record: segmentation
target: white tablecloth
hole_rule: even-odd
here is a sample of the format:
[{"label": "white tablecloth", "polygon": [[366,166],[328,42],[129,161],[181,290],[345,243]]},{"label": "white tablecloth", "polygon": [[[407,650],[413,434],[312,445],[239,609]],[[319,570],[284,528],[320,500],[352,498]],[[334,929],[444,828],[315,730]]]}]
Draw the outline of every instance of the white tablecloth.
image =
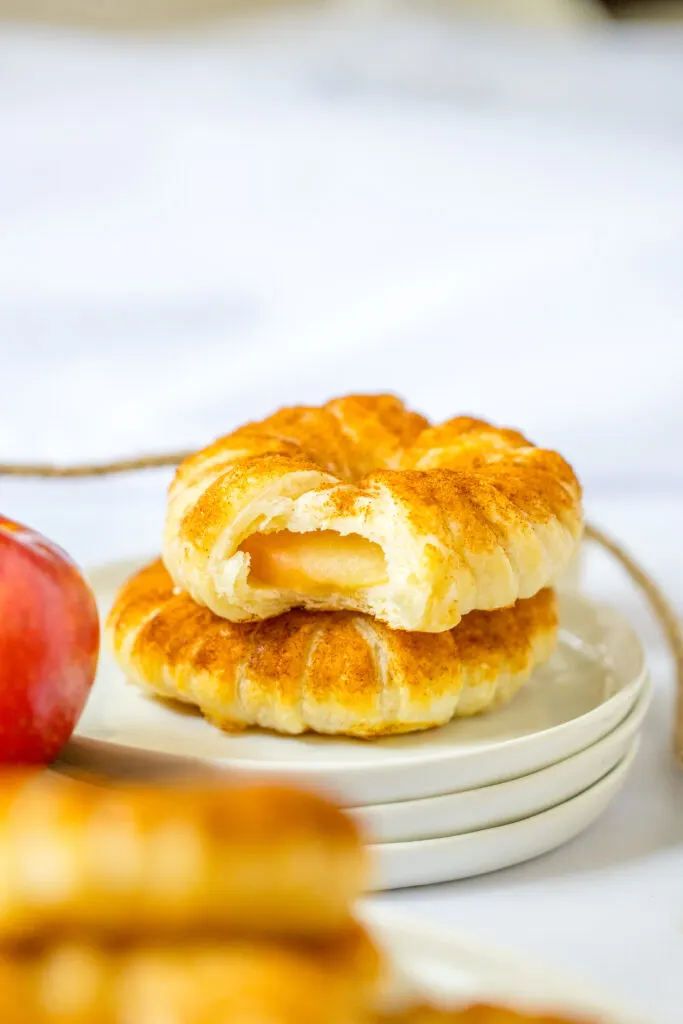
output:
[{"label": "white tablecloth", "polygon": [[[315,400],[347,389],[397,389],[436,418],[468,410],[514,424],[571,457],[586,484],[589,513],[631,545],[683,609],[683,458],[683,36],[645,31],[586,37],[513,35],[413,18],[368,22],[333,14],[318,19],[164,40],[109,41],[7,30],[0,40],[0,458],[86,458],[196,444],[284,401]],[[642,752],[628,786],[602,821],[568,847],[535,862],[487,878],[381,897],[490,941],[527,951],[633,1001],[660,1024],[681,1024],[683,1001],[683,782],[668,758],[672,671],[658,633],[624,579],[597,561],[590,586],[633,616],[648,642],[657,689]],[[148,552],[158,545],[165,480],[164,472],[139,478],[78,484],[0,481],[0,508],[58,539],[84,563]]]}]

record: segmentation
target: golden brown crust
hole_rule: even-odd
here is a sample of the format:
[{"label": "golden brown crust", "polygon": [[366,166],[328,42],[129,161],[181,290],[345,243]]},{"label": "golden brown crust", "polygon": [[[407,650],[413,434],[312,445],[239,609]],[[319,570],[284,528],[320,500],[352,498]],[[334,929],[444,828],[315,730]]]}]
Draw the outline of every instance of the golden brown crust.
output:
[{"label": "golden brown crust", "polygon": [[195,932],[250,935],[325,936],[347,926],[350,905],[364,885],[364,859],[356,829],[345,816],[317,796],[276,786],[149,788],[142,787],[102,789],[62,779],[39,777],[0,782],[0,943],[44,935],[75,936],[97,934],[171,937]]},{"label": "golden brown crust", "polygon": [[[535,447],[515,430],[500,429],[470,417],[459,417],[434,427],[392,395],[339,397],[322,407],[283,409],[260,423],[252,423],[213,443],[181,464],[170,490],[163,557],[176,583],[217,614],[233,622],[273,617],[292,608],[364,611],[399,629],[434,632],[451,629],[469,610],[503,608],[552,584],[573,555],[582,529],[581,490],[573,471],[557,453]],[[295,588],[261,584],[250,575],[250,553],[240,546],[255,535],[283,530],[299,534],[329,530],[342,536],[355,535],[381,547],[386,563],[386,577],[347,592],[342,586],[323,592],[297,583]]]},{"label": "golden brown crust", "polygon": [[0,954],[0,1018],[4,1024],[166,1024],[580,1024],[587,1019],[529,1012],[485,1004],[449,1010],[425,1006],[379,1016],[371,1012],[379,958],[366,936],[352,957],[333,943],[320,949],[243,941],[163,945],[109,949],[90,944],[61,943],[35,957]]},{"label": "golden brown crust", "polygon": [[258,623],[229,623],[194,603],[186,593],[176,592],[164,565],[158,560],[137,573],[122,587],[108,618],[107,629],[116,658],[130,680],[159,695],[196,704],[207,718],[222,728],[233,729],[256,724],[290,734],[309,730],[366,737],[422,729],[494,707],[510,698],[555,648],[558,627],[556,598],[549,589],[511,607],[493,612],[472,612],[452,631],[431,634],[394,631],[364,615],[343,612],[315,613],[296,611]]},{"label": "golden brown crust", "polygon": [[323,944],[306,946],[249,940],[198,941],[141,945],[131,942],[113,948],[88,942],[68,943],[61,941],[47,949],[27,954],[0,954],[0,1018],[4,1024],[157,1024],[304,1024],[357,1024],[370,1000],[379,970],[379,956],[367,935],[358,927],[350,934]]},{"label": "golden brown crust", "polygon": [[[582,1024],[576,1017],[569,1018],[552,1015],[530,1013],[486,1004],[478,1004],[458,1010],[437,1009],[426,1005],[396,1014],[377,1017],[374,1024]],[[583,1024],[589,1024],[584,1019]]]}]

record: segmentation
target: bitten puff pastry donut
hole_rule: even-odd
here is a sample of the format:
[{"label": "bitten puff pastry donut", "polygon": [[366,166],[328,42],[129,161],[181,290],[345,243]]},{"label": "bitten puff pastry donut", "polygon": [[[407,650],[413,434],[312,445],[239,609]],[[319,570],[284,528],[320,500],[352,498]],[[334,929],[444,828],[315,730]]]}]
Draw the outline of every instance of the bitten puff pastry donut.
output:
[{"label": "bitten puff pastry donut", "polygon": [[582,530],[581,490],[573,471],[557,453],[535,447],[519,433],[463,416],[434,427],[392,395],[340,397],[319,408],[286,408],[261,422],[246,425],[187,459],[179,468],[169,492],[163,556],[173,580],[199,603],[232,622],[270,618],[296,607],[318,610],[350,610],[368,613],[397,629],[435,633],[453,628],[468,611],[506,607],[552,584],[570,561]]},{"label": "bitten puff pastry donut", "polygon": [[256,725],[287,733],[310,731],[366,737],[424,729],[491,708],[512,698],[536,667],[554,651],[559,627],[555,594],[548,588],[506,610],[469,613],[454,630],[436,634],[399,632],[364,615],[342,612],[320,613],[296,611],[258,623],[229,623],[193,602],[187,594],[177,591],[160,560],[138,572],[122,586],[108,618],[107,629],[117,660],[131,681],[161,696],[197,705],[208,720],[227,730]]},{"label": "bitten puff pastry donut", "polygon": [[194,932],[305,938],[330,936],[348,927],[350,906],[365,883],[365,860],[357,830],[338,810],[315,795],[275,786],[205,787],[104,789],[63,779],[19,776],[15,780],[0,776],[0,945],[30,938],[32,942],[82,936],[163,938],[167,940]]}]

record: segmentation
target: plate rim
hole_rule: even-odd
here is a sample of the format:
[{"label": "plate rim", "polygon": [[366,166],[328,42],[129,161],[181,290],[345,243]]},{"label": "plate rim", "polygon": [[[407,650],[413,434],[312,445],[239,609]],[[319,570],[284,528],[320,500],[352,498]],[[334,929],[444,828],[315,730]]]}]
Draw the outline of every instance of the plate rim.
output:
[{"label": "plate rim", "polygon": [[[364,896],[356,907],[357,916],[366,927],[380,938],[385,934],[397,934],[407,942],[420,944],[421,949],[432,947],[445,958],[456,961],[464,953],[509,974],[525,975],[538,980],[539,985],[553,989],[548,998],[568,1000],[574,1004],[566,1009],[558,1007],[560,1012],[590,1012],[610,1015],[606,1024],[650,1024],[638,1010],[627,1009],[619,1000],[602,990],[601,986],[573,976],[571,972],[553,967],[531,954],[516,952],[481,938],[472,938],[446,922],[427,919],[422,911],[417,914],[386,904],[382,895],[375,893]],[[588,1002],[585,1011],[577,1010],[575,995],[578,985],[583,994],[580,1000]]]},{"label": "plate rim", "polygon": [[350,811],[362,810],[370,811],[376,808],[392,805],[425,804],[456,797],[473,792],[502,790],[528,779],[532,779],[559,766],[578,759],[607,742],[615,742],[622,737],[618,733],[630,731],[635,721],[634,736],[646,716],[651,704],[653,695],[653,685],[648,679],[627,714],[611,731],[588,746],[565,758],[519,776],[499,782],[490,783],[467,790],[461,790],[413,799],[409,798],[364,805],[349,805],[345,810]]},{"label": "plate rim", "polygon": [[[370,818],[375,815],[384,817],[396,808],[400,816],[418,813],[436,813],[449,802],[456,802],[473,794],[492,795],[496,798],[500,798],[522,784],[528,783],[532,785],[537,778],[553,771],[560,766],[579,761],[592,751],[603,746],[626,744],[623,753],[602,776],[598,775],[589,786],[597,782],[619,764],[639,734],[652,702],[653,688],[649,681],[638,696],[635,703],[624,719],[611,731],[591,745],[566,758],[515,778],[468,789],[410,799],[402,799],[371,804],[346,806],[345,810],[357,819],[362,827],[372,829]],[[382,842],[409,842],[418,840],[383,840]],[[565,799],[571,799],[584,790],[587,786]],[[480,828],[498,827],[495,825],[484,825]],[[422,838],[438,838],[438,836],[426,836]],[[506,825],[512,822],[501,822]]]},{"label": "plate rim", "polygon": [[[246,775],[296,777],[301,781],[309,780],[313,783],[336,776],[355,779],[370,774],[377,776],[437,765],[457,765],[473,758],[478,759],[494,753],[503,757],[536,743],[549,744],[560,735],[584,730],[597,722],[609,708],[624,705],[623,713],[612,728],[617,728],[631,712],[650,676],[645,651],[638,631],[628,617],[611,605],[595,600],[582,592],[567,592],[561,595],[561,601],[587,606],[616,622],[620,630],[627,632],[638,653],[638,663],[629,682],[599,704],[580,715],[544,729],[523,735],[486,743],[474,750],[454,747],[437,750],[422,750],[418,758],[414,753],[402,754],[398,752],[384,762],[362,756],[363,741],[358,741],[358,756],[347,761],[324,756],[314,761],[298,760],[261,760],[247,756],[231,761],[227,755],[203,757],[199,754],[179,754],[138,745],[120,743],[80,733],[80,721],[71,742],[65,749],[66,756],[72,743],[84,750],[91,749],[127,753],[132,757],[143,757],[159,763],[199,764]],[[120,558],[86,567],[86,576],[93,587],[97,587],[97,577],[107,572],[132,572],[140,564],[137,560]],[[603,739],[602,734],[569,755],[573,756]],[[522,776],[549,766],[557,761],[551,761],[540,768],[521,772]]]},{"label": "plate rim", "polygon": [[637,734],[631,742],[627,751],[615,766],[599,779],[573,796],[553,806],[536,813],[511,822],[470,831],[450,836],[444,836],[415,840],[366,844],[371,853],[375,851],[397,850],[401,853],[431,851],[443,846],[466,840],[473,836],[494,835],[500,836],[503,830],[520,830],[531,823],[539,827],[539,819],[546,819],[561,812],[572,805],[576,805],[592,796],[596,796],[627,777],[635,761],[641,746],[641,737]]}]

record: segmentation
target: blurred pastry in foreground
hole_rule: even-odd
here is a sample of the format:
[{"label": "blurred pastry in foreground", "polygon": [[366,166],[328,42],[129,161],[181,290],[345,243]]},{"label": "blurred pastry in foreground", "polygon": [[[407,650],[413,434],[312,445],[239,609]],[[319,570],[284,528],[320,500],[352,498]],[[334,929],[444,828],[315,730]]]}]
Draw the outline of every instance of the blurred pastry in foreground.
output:
[{"label": "blurred pastry in foreground", "polygon": [[336,954],[333,946],[323,950],[303,950],[271,943],[236,943],[164,946],[106,950],[84,945],[58,945],[38,957],[17,958],[0,954],[0,1013],[3,1024],[588,1024],[587,1020],[481,1004],[450,1011],[427,1006],[378,1016],[373,1007],[376,958],[359,965],[358,959]]},{"label": "blurred pastry in foreground", "polygon": [[388,1015],[377,1018],[374,1024],[590,1024],[586,1019],[560,1017],[553,1014],[531,1013],[493,1005],[478,1004],[458,1010],[439,1009],[425,1005],[394,1015]]},{"label": "blurred pastry in foreground", "polygon": [[190,786],[173,789],[132,787],[103,789],[56,777],[0,775],[0,942],[88,936],[169,939],[192,934],[234,936],[288,936],[299,939],[322,939],[347,931],[351,905],[365,884],[365,858],[355,826],[341,812],[317,796],[276,786]]},{"label": "blurred pastry in foreground", "polygon": [[315,732],[367,737],[413,731],[443,724],[453,718],[492,709],[512,699],[536,667],[546,661],[554,651],[559,630],[555,593],[547,589],[504,610],[470,613],[452,630],[434,635],[396,631],[364,615],[340,612],[320,613],[296,611],[259,623],[228,623],[177,590],[160,560],[141,570],[122,586],[108,618],[107,628],[115,656],[128,678],[150,693],[197,705],[208,720],[227,731],[255,725],[287,733]]},{"label": "blurred pastry in foreground", "polygon": [[379,1012],[397,979],[366,931],[352,919],[352,903],[363,881],[363,861],[356,832],[346,818],[323,800],[283,788],[248,786],[212,788],[196,783],[174,788],[123,786],[108,790],[45,774],[23,772],[0,775],[0,1021],[4,1024],[570,1024],[554,1017],[529,1016],[493,1006],[444,1011],[423,1006],[383,1016]]},{"label": "blurred pastry in foreground", "polygon": [[470,611],[504,608],[553,584],[572,558],[582,531],[581,488],[570,466],[554,451],[537,448],[520,433],[462,415],[434,427],[391,394],[341,397],[321,407],[284,408],[261,422],[246,425],[187,459],[179,468],[169,491],[163,555],[175,583],[218,615],[233,622],[266,619],[298,607],[314,610],[347,610],[369,614],[397,629],[425,632],[449,631]]},{"label": "blurred pastry in foreground", "polygon": [[367,1017],[379,969],[379,957],[368,937],[358,926],[347,936],[323,943],[304,945],[269,941],[203,940],[166,944],[105,946],[59,943],[39,953],[15,955],[0,954],[0,1013],[3,1024],[167,1024],[335,1024],[358,1024]]}]

